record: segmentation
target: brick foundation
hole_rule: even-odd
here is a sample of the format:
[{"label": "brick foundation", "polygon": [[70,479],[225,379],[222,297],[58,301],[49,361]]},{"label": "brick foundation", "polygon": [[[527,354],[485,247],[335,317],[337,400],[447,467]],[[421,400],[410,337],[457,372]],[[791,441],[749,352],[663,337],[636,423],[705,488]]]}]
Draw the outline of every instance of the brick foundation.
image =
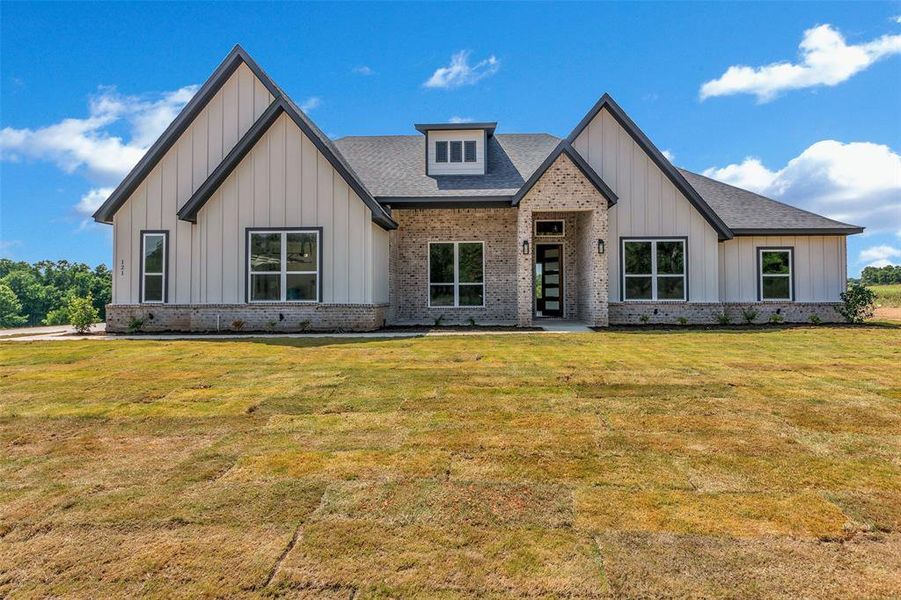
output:
[{"label": "brick foundation", "polygon": [[[688,324],[698,325],[705,324],[719,324],[719,315],[725,313],[732,324],[746,324],[743,309],[754,308],[759,313],[753,323],[768,323],[772,314],[779,314],[785,323],[809,323],[812,315],[816,315],[824,323],[845,322],[837,310],[841,303],[702,303],[633,302],[635,303],[609,303],[609,322],[613,325],[630,325],[651,324],[677,325],[680,317],[688,318]],[[642,323],[641,316],[647,316],[647,323]]]},{"label": "brick foundation", "polygon": [[[384,326],[387,315],[387,305],[337,304],[298,304],[287,303],[268,305],[259,304],[163,305],[107,305],[106,310],[107,333],[127,333],[132,318],[143,319],[142,332],[291,332],[314,331],[372,331]],[[237,321],[244,322],[239,328]]]}]

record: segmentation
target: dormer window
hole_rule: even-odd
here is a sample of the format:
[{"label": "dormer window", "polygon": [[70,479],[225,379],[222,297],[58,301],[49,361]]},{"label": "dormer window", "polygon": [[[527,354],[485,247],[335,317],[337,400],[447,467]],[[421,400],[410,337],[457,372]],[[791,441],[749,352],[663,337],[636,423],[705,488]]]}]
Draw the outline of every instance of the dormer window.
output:
[{"label": "dormer window", "polygon": [[487,171],[490,139],[493,135],[496,123],[455,123],[453,124],[417,124],[416,128],[425,135],[426,153],[426,174],[432,176],[457,175],[484,175]]}]

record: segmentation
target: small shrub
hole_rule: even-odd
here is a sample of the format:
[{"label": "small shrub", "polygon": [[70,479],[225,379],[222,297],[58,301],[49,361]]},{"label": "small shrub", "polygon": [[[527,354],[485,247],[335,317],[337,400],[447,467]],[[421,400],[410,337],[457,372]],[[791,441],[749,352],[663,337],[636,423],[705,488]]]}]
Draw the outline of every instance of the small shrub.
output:
[{"label": "small shrub", "polygon": [[476,326],[476,322],[474,318],[475,317],[469,317],[468,322],[469,326],[474,327]]},{"label": "small shrub", "polygon": [[135,333],[139,332],[143,329],[144,323],[144,319],[137,317],[131,317],[127,325],[127,331],[130,333]]},{"label": "small shrub", "polygon": [[444,318],[445,318],[443,314],[441,315],[440,315],[434,319],[434,326],[438,327],[442,325]]},{"label": "small shrub", "polygon": [[93,305],[93,297],[89,294],[85,297],[69,296],[67,303],[66,308],[70,322],[75,328],[78,333],[87,333],[90,329],[92,325],[100,319],[98,310]]},{"label": "small shrub", "polygon": [[742,316],[747,324],[752,324],[757,318],[759,314],[758,310],[752,307],[748,307],[743,309],[742,310]]},{"label": "small shrub", "polygon": [[840,314],[850,323],[862,323],[867,319],[873,317],[876,296],[874,292],[868,288],[857,283],[852,283],[848,285],[847,290],[841,294],[842,305],[839,309]]},{"label": "small shrub", "polygon": [[299,322],[299,327],[301,331],[306,331],[310,329],[311,325],[311,321],[308,319],[304,319]]},{"label": "small shrub", "polygon": [[688,318],[684,316],[681,316],[677,318],[677,320],[678,324],[684,326],[688,324]]},{"label": "small shrub", "polygon": [[778,324],[783,323],[784,319],[782,315],[777,313],[774,313],[770,315],[769,319],[769,323],[772,324]]},{"label": "small shrub", "polygon": [[650,319],[649,315],[645,314],[641,314],[643,315],[640,315],[639,320],[642,324],[646,324],[648,323]]},{"label": "small shrub", "polygon": [[270,320],[266,322],[266,326],[267,330],[271,331],[275,329],[277,322],[274,320]]},{"label": "small shrub", "polygon": [[716,318],[717,323],[721,325],[728,325],[731,323],[731,319],[726,312],[722,312],[717,315]]},{"label": "small shrub", "polygon": [[245,325],[245,321],[241,319],[236,319],[231,322],[231,329],[235,331],[241,331],[244,327]]},{"label": "small shrub", "polygon": [[822,322],[821,318],[816,314],[811,314],[808,319],[809,322],[814,325],[820,325]]}]

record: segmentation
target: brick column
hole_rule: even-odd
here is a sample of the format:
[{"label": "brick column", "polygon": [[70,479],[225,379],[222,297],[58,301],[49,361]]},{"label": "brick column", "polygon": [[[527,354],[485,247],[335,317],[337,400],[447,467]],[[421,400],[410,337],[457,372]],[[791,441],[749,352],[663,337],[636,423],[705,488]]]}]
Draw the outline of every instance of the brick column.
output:
[{"label": "brick column", "polygon": [[[517,210],[517,266],[516,270],[517,294],[517,325],[521,327],[531,327],[533,323],[534,282],[533,263],[534,259],[533,255],[534,251],[532,240],[533,212],[530,206],[531,202],[524,199]],[[529,241],[529,254],[523,254],[522,247],[524,239]]]}]

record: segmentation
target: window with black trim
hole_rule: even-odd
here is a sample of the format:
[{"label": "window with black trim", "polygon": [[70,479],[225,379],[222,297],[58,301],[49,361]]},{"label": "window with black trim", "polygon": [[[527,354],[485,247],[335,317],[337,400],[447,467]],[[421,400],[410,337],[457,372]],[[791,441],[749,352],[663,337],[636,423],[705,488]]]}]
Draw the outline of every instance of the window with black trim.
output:
[{"label": "window with black trim", "polygon": [[248,298],[250,302],[320,302],[321,252],[321,238],[319,230],[298,229],[296,230],[256,230],[248,232],[248,282]]},{"label": "window with black trim", "polygon": [[164,303],[166,299],[168,258],[167,253],[168,232],[162,231],[142,232],[141,279],[141,303]]},{"label": "window with black trim", "polygon": [[758,248],[759,283],[760,300],[771,301],[793,301],[793,250],[789,248]]},{"label": "window with black trim", "polygon": [[622,296],[624,301],[687,301],[686,253],[685,239],[659,239],[624,239],[622,245]]},{"label": "window with black trim", "polygon": [[477,162],[476,145],[476,141],[464,141],[464,162]]},{"label": "window with black trim", "polygon": [[535,237],[561,237],[565,236],[565,220],[535,220]]},{"label": "window with black trim", "polygon": [[435,144],[435,161],[441,163],[448,163],[448,141],[436,141]]},{"label": "window with black trim", "polygon": [[462,149],[463,145],[463,141],[450,141],[450,163],[459,163],[463,161],[463,151]]},{"label": "window with black trim", "polygon": [[484,242],[429,242],[429,307],[483,307],[485,287],[484,280]]}]

